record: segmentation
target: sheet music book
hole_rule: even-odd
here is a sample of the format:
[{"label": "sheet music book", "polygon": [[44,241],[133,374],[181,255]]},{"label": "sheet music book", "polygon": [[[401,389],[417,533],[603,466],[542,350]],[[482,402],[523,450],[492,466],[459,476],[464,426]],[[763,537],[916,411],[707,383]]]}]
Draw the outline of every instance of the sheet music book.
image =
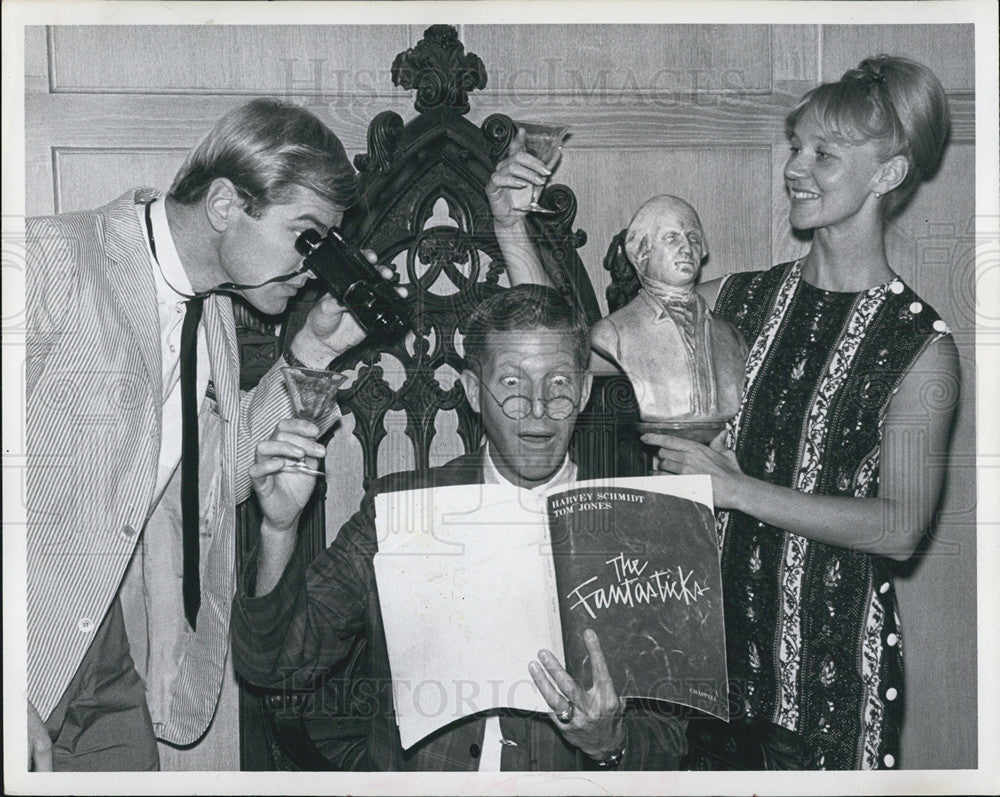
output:
[{"label": "sheet music book", "polygon": [[550,711],[531,680],[527,667],[543,647],[552,651],[580,683],[589,688],[592,675],[582,632],[589,627],[596,631],[619,696],[684,704],[728,720],[725,640],[720,567],[710,480],[708,476],[657,476],[573,482],[538,495],[512,485],[465,485],[380,494],[376,499],[378,546],[374,567],[392,674],[395,710],[404,749],[447,724],[468,715],[495,708]]}]

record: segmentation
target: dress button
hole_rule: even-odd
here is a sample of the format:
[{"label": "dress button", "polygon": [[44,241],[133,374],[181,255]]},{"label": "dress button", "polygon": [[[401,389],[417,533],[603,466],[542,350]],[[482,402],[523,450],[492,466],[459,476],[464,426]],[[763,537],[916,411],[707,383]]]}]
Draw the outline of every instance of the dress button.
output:
[{"label": "dress button", "polygon": [[890,586],[889,582],[884,582],[879,588],[879,590],[880,594],[884,594],[889,591]]},{"label": "dress button", "polygon": [[938,319],[933,322],[933,329],[938,332],[944,334],[949,333],[949,328],[946,322],[942,319]]},{"label": "dress button", "polygon": [[479,745],[473,742],[469,749],[470,756],[477,759],[480,755],[481,749]]},{"label": "dress button", "polygon": [[890,754],[886,754],[884,757],[884,762],[886,767],[891,768],[894,766],[895,762],[894,756]]},{"label": "dress button", "polygon": [[78,630],[85,633],[89,633],[93,630],[94,626],[93,620],[87,617],[82,617],[78,622]]},{"label": "dress button", "polygon": [[890,633],[887,637],[886,641],[889,646],[893,647],[897,644],[898,640],[898,636],[894,633]]},{"label": "dress button", "polygon": [[923,307],[922,303],[918,301],[914,301],[909,307],[911,313],[918,314],[922,311]]},{"label": "dress button", "polygon": [[891,687],[886,690],[886,699],[889,701],[893,701],[897,698],[898,693],[896,689]]},{"label": "dress button", "polygon": [[890,283],[889,287],[892,293],[897,294],[897,295],[903,292],[904,288],[902,283],[898,279]]}]

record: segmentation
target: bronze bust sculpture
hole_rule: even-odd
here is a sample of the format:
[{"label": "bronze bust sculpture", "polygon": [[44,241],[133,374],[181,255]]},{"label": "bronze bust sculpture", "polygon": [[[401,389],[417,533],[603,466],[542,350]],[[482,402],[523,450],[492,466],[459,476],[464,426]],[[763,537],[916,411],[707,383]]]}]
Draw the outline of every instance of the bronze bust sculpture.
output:
[{"label": "bronze bust sculpture", "polygon": [[597,322],[592,328],[593,368],[597,373],[622,370],[629,378],[635,390],[644,431],[664,431],[709,441],[738,410],[742,392],[746,346],[738,330],[726,321],[713,315],[695,287],[706,250],[701,222],[693,207],[678,197],[663,195],[648,200],[634,215],[625,238],[625,249],[643,287],[631,303]]}]

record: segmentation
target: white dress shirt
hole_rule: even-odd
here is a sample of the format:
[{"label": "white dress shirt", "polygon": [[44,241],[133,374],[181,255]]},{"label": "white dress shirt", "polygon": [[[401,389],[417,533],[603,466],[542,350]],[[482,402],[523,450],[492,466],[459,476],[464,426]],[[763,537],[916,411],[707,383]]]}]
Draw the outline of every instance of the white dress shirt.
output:
[{"label": "white dress shirt", "polygon": [[[156,484],[153,496],[152,506],[156,505],[181,458],[180,336],[185,312],[185,302],[194,293],[174,243],[167,220],[164,199],[157,199],[149,207],[156,252],[155,257],[150,247],[150,257],[156,292],[161,345],[163,396],[160,451]],[[211,372],[204,326],[200,323],[198,331],[198,362],[196,384],[196,395],[200,401],[205,396]],[[146,240],[145,205],[136,205]]]},{"label": "white dress shirt", "polygon": [[[504,741],[498,713],[492,711],[487,717],[480,761],[478,771],[483,772],[501,772],[501,758]],[[540,493],[551,487],[567,484],[577,479],[577,467],[567,455],[562,465],[549,480],[531,489],[535,493]],[[492,456],[489,443],[487,443],[483,462],[484,484],[503,484],[511,482],[498,469]]]}]

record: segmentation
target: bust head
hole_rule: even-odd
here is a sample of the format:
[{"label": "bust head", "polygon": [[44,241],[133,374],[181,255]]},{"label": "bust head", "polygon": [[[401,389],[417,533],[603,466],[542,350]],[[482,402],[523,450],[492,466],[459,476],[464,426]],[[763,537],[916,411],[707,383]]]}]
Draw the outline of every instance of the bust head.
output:
[{"label": "bust head", "polygon": [[[739,331],[725,320],[713,315],[695,288],[707,249],[700,220],[692,205],[673,195],[660,195],[646,201],[633,216],[626,234],[624,248],[645,290],[627,305],[595,323],[591,331],[591,346],[604,362],[624,372],[634,388],[642,422],[676,434],[709,435],[708,440],[738,409],[742,390],[745,352]],[[596,368],[608,372],[595,356]]]},{"label": "bust head", "polygon": [[691,205],[678,197],[669,195],[659,195],[645,202],[634,215],[630,223],[625,240],[625,250],[643,286],[654,291],[658,287],[669,292],[692,290],[698,278],[702,262],[707,253],[702,226],[698,215]]}]

